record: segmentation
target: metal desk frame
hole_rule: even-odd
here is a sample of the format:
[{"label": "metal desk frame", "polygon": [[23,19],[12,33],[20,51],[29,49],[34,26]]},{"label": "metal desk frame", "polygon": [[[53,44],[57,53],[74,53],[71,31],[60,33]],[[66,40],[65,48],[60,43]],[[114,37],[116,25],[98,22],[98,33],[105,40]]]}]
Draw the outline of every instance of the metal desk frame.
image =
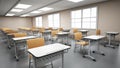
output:
[{"label": "metal desk frame", "polygon": [[99,41],[105,37],[106,36],[94,35],[90,35],[92,36],[87,36],[83,38],[89,40],[89,44],[88,55],[84,55],[83,57],[88,57],[92,59],[93,61],[97,61],[96,60],[95,58],[91,56],[91,41],[96,41],[97,43],[97,51],[93,51],[93,53],[101,54],[102,55],[106,55],[104,53],[100,51],[99,45]]},{"label": "metal desk frame", "polygon": [[[64,54],[65,52],[64,51],[70,49],[70,46],[67,46],[59,43],[49,44],[49,45],[40,46],[41,47],[31,48],[31,49],[28,49],[28,52],[33,56],[33,59],[34,59],[34,66],[35,66],[35,68],[37,68],[37,64],[38,62],[36,62],[40,60],[42,62],[42,60],[44,60],[43,63],[45,60],[48,60],[48,62],[52,62],[53,60],[52,58],[56,56],[62,56],[62,68],[64,68]],[[54,60],[55,60],[55,59]]]},{"label": "metal desk frame", "polygon": [[111,45],[111,41],[112,39],[115,40],[115,36],[119,34],[119,32],[107,32],[106,35],[108,35],[108,46],[107,47],[115,48],[115,47]]},{"label": "metal desk frame", "polygon": [[18,53],[17,52],[17,41],[22,41],[20,40],[26,41],[28,39],[37,38],[37,36],[28,36],[24,37],[14,38],[12,38],[14,46],[14,49],[16,61],[19,61]]}]

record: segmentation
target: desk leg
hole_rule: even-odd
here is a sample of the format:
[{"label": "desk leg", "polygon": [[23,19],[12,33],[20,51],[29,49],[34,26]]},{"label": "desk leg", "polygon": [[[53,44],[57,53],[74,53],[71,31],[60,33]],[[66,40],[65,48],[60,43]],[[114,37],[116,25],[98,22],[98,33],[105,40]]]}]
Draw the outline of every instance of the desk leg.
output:
[{"label": "desk leg", "polygon": [[89,45],[88,54],[87,55],[83,55],[83,57],[86,57],[92,59],[93,61],[97,61],[96,60],[95,58],[91,56],[91,44],[89,39]]},{"label": "desk leg", "polygon": [[86,35],[87,37],[87,33],[86,31]]},{"label": "desk leg", "polygon": [[11,49],[11,43],[9,37],[7,37],[8,44],[8,48]]},{"label": "desk leg", "polygon": [[17,46],[15,42],[14,40],[14,42],[15,54],[16,61],[20,61],[19,60],[17,52]]},{"label": "desk leg", "polygon": [[104,53],[100,51],[100,48],[99,41],[95,41],[97,42],[97,51],[91,51],[94,53],[99,54],[105,56],[105,54]]},{"label": "desk leg", "polygon": [[114,49],[115,47],[111,45],[111,35],[109,35],[108,46],[106,47],[110,47]]},{"label": "desk leg", "polygon": [[69,45],[68,42],[69,44],[68,39],[68,34],[66,38],[67,38],[67,43],[65,44]]},{"label": "desk leg", "polygon": [[62,68],[64,68],[64,51],[62,54]]},{"label": "desk leg", "polygon": [[61,36],[62,42],[60,43],[64,44],[63,40],[63,36]]},{"label": "desk leg", "polygon": [[37,62],[35,57],[33,57],[34,61],[34,68],[37,68]]},{"label": "desk leg", "polygon": [[64,43],[65,45],[69,45],[68,42],[69,44],[68,39],[68,35],[64,35],[66,36],[63,36],[63,40],[65,37],[65,42]]}]

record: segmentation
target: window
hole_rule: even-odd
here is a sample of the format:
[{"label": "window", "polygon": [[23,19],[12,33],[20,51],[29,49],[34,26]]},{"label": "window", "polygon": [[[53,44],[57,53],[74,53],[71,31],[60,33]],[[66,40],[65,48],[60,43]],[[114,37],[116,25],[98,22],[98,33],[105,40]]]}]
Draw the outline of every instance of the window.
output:
[{"label": "window", "polygon": [[38,27],[42,27],[42,17],[36,17],[35,20],[35,26]]},{"label": "window", "polygon": [[71,25],[72,28],[77,28],[90,29],[96,29],[97,25],[97,7],[94,7],[85,9],[74,11],[71,12],[71,16],[72,20]]},{"label": "window", "polygon": [[55,14],[48,15],[48,19],[49,27],[54,27],[59,28],[60,26],[60,18],[59,13]]},{"label": "window", "polygon": [[76,10],[78,11],[72,11],[72,25],[71,23],[72,27],[73,28],[81,28],[81,17],[82,19],[81,14],[81,10]]},{"label": "window", "polygon": [[96,24],[97,20],[96,22],[97,16],[97,9],[98,8],[95,7],[91,8],[83,9],[83,17],[82,24],[83,24],[82,28],[88,28],[95,29],[96,28]]}]

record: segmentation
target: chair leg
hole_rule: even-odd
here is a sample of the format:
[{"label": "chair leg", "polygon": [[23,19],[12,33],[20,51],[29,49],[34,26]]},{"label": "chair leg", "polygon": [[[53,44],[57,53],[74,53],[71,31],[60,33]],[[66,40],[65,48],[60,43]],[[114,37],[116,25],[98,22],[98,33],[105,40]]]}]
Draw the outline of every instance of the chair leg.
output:
[{"label": "chair leg", "polygon": [[82,51],[82,47],[81,44],[79,50],[80,48],[80,53]]},{"label": "chair leg", "polygon": [[85,55],[86,53],[85,47],[83,45],[82,47],[82,54]]},{"label": "chair leg", "polygon": [[76,43],[74,47],[74,53],[76,48]]},{"label": "chair leg", "polygon": [[84,56],[84,52],[83,49],[84,51],[84,46],[80,45],[82,46],[82,53]]},{"label": "chair leg", "polygon": [[54,39],[51,39],[51,43],[54,43]]},{"label": "chair leg", "polygon": [[31,62],[32,64],[31,60],[31,57],[29,57],[29,68],[31,67]]},{"label": "chair leg", "polygon": [[53,63],[51,61],[51,67],[53,68]]}]

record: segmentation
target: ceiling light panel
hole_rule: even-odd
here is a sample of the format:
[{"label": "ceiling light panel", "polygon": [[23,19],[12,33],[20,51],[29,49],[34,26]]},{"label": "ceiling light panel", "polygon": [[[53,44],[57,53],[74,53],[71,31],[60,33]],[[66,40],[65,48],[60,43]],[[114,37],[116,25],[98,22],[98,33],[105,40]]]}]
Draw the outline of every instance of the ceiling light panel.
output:
[{"label": "ceiling light panel", "polygon": [[21,9],[12,9],[11,12],[20,12],[24,10]]},{"label": "ceiling light panel", "polygon": [[77,3],[78,2],[85,1],[83,0],[67,0],[69,1]]},{"label": "ceiling light panel", "polygon": [[19,5],[15,6],[15,8],[24,9],[26,9],[32,6],[33,5],[23,4],[17,4]]},{"label": "ceiling light panel", "polygon": [[44,11],[48,11],[53,9],[54,8],[45,7],[38,10]]},{"label": "ceiling light panel", "polygon": [[33,11],[29,13],[36,13],[34,14],[40,13],[43,11]]},{"label": "ceiling light panel", "polygon": [[24,15],[19,16],[22,17],[31,16],[28,14],[24,14]]},{"label": "ceiling light panel", "polygon": [[14,16],[15,14],[8,13],[8,14],[5,15],[7,16]]}]

